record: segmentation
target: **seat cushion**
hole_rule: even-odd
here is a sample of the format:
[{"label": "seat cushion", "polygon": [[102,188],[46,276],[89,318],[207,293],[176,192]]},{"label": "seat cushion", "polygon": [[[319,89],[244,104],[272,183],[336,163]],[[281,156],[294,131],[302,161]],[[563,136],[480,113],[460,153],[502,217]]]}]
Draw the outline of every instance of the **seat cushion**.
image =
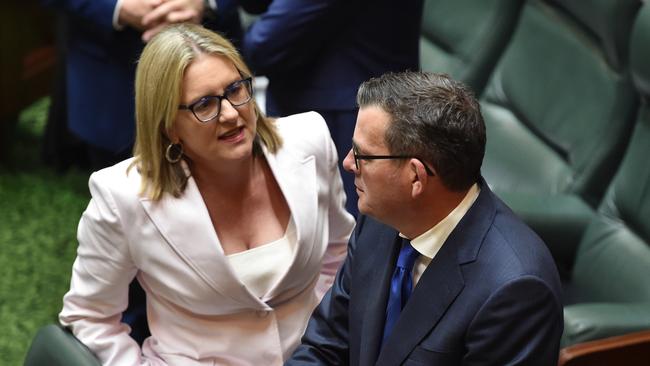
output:
[{"label": "seat cushion", "polygon": [[[515,185],[507,181],[516,176],[518,189],[528,189],[517,182],[526,181],[545,192],[576,193],[592,205],[597,205],[617,167],[634,120],[638,98],[626,73],[617,71],[605,58],[597,39],[582,25],[560,10],[541,1],[526,2],[515,33],[499,62],[482,98],[482,103],[488,115],[486,123],[493,136],[488,135],[484,174],[493,180],[489,182],[497,187]],[[518,163],[494,162],[507,153],[520,156],[514,158]],[[500,106],[511,113],[493,113],[489,104]],[[506,135],[493,132],[506,128],[517,130]],[[512,137],[524,136],[524,140],[516,141]],[[503,169],[510,170],[509,174],[503,175]]]},{"label": "seat cushion", "polygon": [[574,344],[643,330],[650,329],[650,313],[648,310],[650,303],[587,303],[566,306],[564,309],[564,329],[561,340],[561,348]]},{"label": "seat cushion", "polygon": [[421,36],[421,68],[425,71],[447,73],[455,79],[468,84],[477,95],[482,91],[497,60],[511,36],[521,8],[522,0],[483,0],[478,2],[474,0],[425,0],[423,10]]},{"label": "seat cushion", "polygon": [[41,328],[36,335],[27,353],[24,366],[40,366],[44,365],[53,366],[99,366],[100,362],[95,357],[90,350],[68,331],[59,325],[50,324]]},{"label": "seat cushion", "polygon": [[574,286],[578,289],[578,300],[587,301],[646,301],[650,303],[650,287],[648,279],[650,275],[650,165],[648,161],[650,154],[650,108],[644,106],[639,113],[639,118],[626,154],[619,170],[600,207],[597,219],[591,223],[579,247],[573,277]]},{"label": "seat cushion", "polygon": [[498,194],[504,192],[528,193],[537,195],[542,194],[555,194],[567,191],[573,182],[572,172],[570,167],[557,151],[553,150],[529,129],[508,109],[492,103],[487,102],[482,104],[482,112],[485,120],[487,137],[486,156],[482,168],[482,173],[493,190]]}]

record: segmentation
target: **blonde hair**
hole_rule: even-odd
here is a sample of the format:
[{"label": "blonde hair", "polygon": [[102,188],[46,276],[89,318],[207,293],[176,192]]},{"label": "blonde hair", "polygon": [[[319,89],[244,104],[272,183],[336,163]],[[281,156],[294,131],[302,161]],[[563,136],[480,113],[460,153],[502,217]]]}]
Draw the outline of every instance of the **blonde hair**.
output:
[{"label": "blonde hair", "polygon": [[[184,71],[199,54],[206,54],[223,56],[232,62],[244,79],[252,74],[233,45],[223,37],[198,25],[185,23],[169,26],[151,39],[142,52],[137,67],[135,81],[136,135],[134,149],[135,160],[128,169],[136,166],[142,177],[141,194],[153,200],[159,200],[166,192],[177,197],[181,195],[185,188],[188,176],[180,163],[169,163],[165,158],[165,151],[171,142],[165,133],[171,130],[177,114],[181,96]],[[282,143],[273,120],[264,116],[253,98],[251,100],[257,120],[256,144],[264,144],[271,153],[275,153]],[[257,145],[253,152],[260,150]]]}]

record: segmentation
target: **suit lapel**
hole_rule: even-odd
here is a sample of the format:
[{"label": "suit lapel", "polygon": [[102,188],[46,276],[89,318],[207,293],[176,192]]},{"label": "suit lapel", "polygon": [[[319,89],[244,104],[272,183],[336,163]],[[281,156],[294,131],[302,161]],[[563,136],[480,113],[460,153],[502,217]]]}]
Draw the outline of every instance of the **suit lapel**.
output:
[{"label": "suit lapel", "polygon": [[453,243],[447,243],[442,247],[453,250],[441,250],[427,268],[420,279],[402,312],[389,338],[380,353],[377,365],[400,365],[406,357],[438,322],[465,285],[462,276],[453,248]]},{"label": "suit lapel", "polygon": [[193,178],[189,177],[185,191],[179,198],[166,194],[157,202],[142,198],[141,202],[150,219],[167,243],[188,266],[213,289],[224,297],[230,298],[237,304],[232,304],[233,308],[243,307],[264,309],[266,306],[251,294],[239,280],[232,270],[226,258],[209,216],[206,206]]},{"label": "suit lapel", "polygon": [[439,252],[429,265],[421,277],[395,326],[391,335],[383,348],[376,365],[400,365],[410,353],[436,325],[463,289],[464,283],[461,266],[476,260],[484,237],[491,226],[496,212],[494,196],[482,178],[479,183],[481,191],[477,200],[452,232]]},{"label": "suit lapel", "polygon": [[[268,305],[250,293],[233,272],[226,258],[209,216],[206,206],[193,178],[189,177],[185,192],[178,198],[166,194],[158,203],[145,199],[141,200],[143,207],[158,230],[167,242],[185,263],[197,273],[212,288],[223,296],[229,297],[241,306],[252,308],[267,309]],[[296,227],[298,243],[294,256],[292,267],[298,263],[306,266],[314,245],[299,245],[307,238],[313,238],[316,227],[317,209],[317,192],[314,159],[312,155],[302,161],[295,159],[290,152],[280,150],[277,155],[270,154],[263,148],[268,163],[290,208]],[[272,298],[276,293],[291,285],[282,280],[282,286],[272,289],[267,297]],[[304,279],[297,276],[291,280],[298,283],[296,287],[304,288]],[[284,276],[291,271],[291,267]]]},{"label": "suit lapel", "polygon": [[[315,156],[308,156],[302,160],[296,159],[295,153],[282,149],[275,154],[268,154],[264,148],[268,163],[281,190],[286,200],[296,226],[297,242],[292,263],[279,282],[269,293],[267,298],[274,298],[281,292],[293,287],[303,289],[306,279],[301,274],[319,264],[312,261],[313,253],[317,227],[318,207],[318,191],[315,161]],[[320,255],[316,259],[320,262]],[[290,272],[296,276],[289,276]]]}]

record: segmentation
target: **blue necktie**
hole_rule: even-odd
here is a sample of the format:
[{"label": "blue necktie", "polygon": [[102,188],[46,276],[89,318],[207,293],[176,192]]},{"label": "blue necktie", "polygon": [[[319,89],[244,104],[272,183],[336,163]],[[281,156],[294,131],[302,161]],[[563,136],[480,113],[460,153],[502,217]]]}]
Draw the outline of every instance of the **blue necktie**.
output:
[{"label": "blue necktie", "polygon": [[412,274],[411,274],[414,263],[419,254],[411,245],[407,239],[404,239],[404,244],[401,249],[391,281],[390,292],[387,305],[386,314],[386,318],[382,342],[382,347],[388,338],[399,316],[402,309],[408,300],[412,290],[413,286]]}]

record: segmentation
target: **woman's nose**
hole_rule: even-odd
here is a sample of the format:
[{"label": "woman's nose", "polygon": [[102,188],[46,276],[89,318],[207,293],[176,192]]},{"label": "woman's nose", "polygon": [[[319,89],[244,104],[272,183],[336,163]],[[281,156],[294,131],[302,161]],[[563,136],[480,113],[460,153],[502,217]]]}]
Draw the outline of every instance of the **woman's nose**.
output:
[{"label": "woman's nose", "polygon": [[225,98],[221,100],[221,107],[218,120],[221,123],[231,122],[237,118],[240,112]]}]

